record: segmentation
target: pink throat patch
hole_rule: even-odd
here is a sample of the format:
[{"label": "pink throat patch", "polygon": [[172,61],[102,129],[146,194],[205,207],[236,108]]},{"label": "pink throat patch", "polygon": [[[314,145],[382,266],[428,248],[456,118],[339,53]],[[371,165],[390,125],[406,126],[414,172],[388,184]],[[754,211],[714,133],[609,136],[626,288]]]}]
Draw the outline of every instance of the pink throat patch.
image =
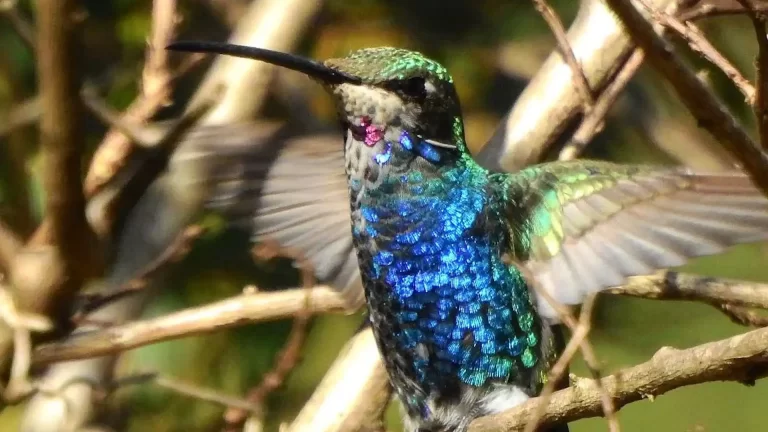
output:
[{"label": "pink throat patch", "polygon": [[371,124],[371,121],[369,117],[363,117],[361,121],[361,128],[364,128],[365,133],[364,144],[367,146],[372,147],[384,138],[384,131]]}]

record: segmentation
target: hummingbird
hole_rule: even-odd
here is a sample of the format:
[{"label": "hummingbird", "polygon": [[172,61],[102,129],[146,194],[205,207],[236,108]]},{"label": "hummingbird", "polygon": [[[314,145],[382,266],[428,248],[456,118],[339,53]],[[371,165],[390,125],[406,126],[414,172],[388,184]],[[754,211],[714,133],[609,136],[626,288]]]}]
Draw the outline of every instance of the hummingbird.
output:
[{"label": "hummingbird", "polygon": [[[389,47],[359,49],[344,57],[320,61],[254,47],[208,42],[176,42],[167,48],[178,51],[217,53],[259,60],[303,73],[319,82],[335,100],[343,133],[343,146],[352,240],[373,332],[395,393],[403,406],[407,432],[464,432],[474,418],[507,410],[540,393],[560,352],[557,331],[559,317],[547,297],[566,305],[578,305],[589,294],[622,284],[627,277],[683,264],[691,257],[717,253],[732,245],[768,238],[768,202],[743,172],[697,173],[687,168],[620,164],[587,160],[543,163],[512,173],[487,171],[474,160],[467,147],[459,99],[451,76],[444,66],[415,51]],[[284,206],[285,232],[292,230],[295,221],[313,218],[312,206]],[[305,170],[291,173],[297,185]],[[304,167],[311,179],[313,166]]]}]

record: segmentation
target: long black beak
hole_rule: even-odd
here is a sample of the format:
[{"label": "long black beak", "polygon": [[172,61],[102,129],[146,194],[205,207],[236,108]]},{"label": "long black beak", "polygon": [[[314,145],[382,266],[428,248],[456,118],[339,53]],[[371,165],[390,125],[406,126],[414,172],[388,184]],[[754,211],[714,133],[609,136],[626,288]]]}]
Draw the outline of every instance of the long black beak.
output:
[{"label": "long black beak", "polygon": [[222,54],[238,57],[264,61],[271,64],[300,72],[329,84],[339,84],[346,83],[361,84],[361,79],[352,75],[333,69],[319,62],[291,54],[259,48],[225,43],[194,41],[180,41],[168,45],[166,49],[175,51],[200,52]]}]

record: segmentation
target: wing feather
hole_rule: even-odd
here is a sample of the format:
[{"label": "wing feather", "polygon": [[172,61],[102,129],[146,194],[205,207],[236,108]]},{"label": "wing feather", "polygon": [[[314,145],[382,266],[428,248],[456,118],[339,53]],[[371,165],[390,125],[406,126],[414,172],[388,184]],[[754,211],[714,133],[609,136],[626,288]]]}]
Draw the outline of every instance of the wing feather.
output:
[{"label": "wing feather", "polygon": [[259,132],[259,127],[243,126],[243,132],[232,125],[228,125],[231,135],[241,137],[236,140],[199,140],[200,144],[193,149],[188,149],[184,157],[191,159],[206,158],[214,163],[214,167],[204,180],[210,184],[211,191],[207,208],[218,211],[234,224],[244,227],[252,233],[254,241],[273,240],[286,247],[302,251],[313,265],[319,280],[332,286],[342,294],[351,308],[358,308],[363,302],[363,292],[355,253],[350,232],[350,211],[346,177],[344,171],[343,146],[337,134],[296,137],[286,137],[281,130],[270,129],[269,133]]},{"label": "wing feather", "polygon": [[[590,293],[622,284],[628,276],[649,274],[658,269],[681,265],[692,257],[719,253],[732,245],[768,239],[768,201],[743,173],[696,173],[684,168],[659,168],[618,165],[593,160],[538,165],[511,175],[499,174],[505,201],[514,253],[524,262],[540,287],[545,288],[554,299],[564,304],[578,304]],[[554,310],[539,296],[540,312],[549,319],[557,320]]]}]

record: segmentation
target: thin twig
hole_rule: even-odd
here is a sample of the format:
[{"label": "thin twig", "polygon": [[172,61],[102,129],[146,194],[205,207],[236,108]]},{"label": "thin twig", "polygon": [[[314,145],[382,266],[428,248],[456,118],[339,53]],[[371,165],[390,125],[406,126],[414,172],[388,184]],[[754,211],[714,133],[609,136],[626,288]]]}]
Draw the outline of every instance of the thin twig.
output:
[{"label": "thin twig", "polygon": [[768,317],[767,317],[747,308],[736,306],[729,304],[722,304],[717,308],[720,310],[730,318],[734,323],[746,326],[755,327],[768,327]]},{"label": "thin twig", "polygon": [[571,339],[548,374],[547,383],[540,394],[542,403],[537,413],[528,424],[526,430],[530,432],[537,430],[538,423],[548,403],[548,396],[552,393],[566,371],[577,347],[581,350],[592,376],[593,381],[597,384],[602,393],[601,399],[604,415],[608,422],[609,430],[613,432],[619,432],[620,428],[618,420],[615,414],[615,407],[606,392],[602,392],[600,378],[599,365],[593,349],[588,339],[588,334],[591,328],[591,317],[596,295],[590,295],[583,304],[578,323],[570,310],[558,301],[545,289],[539,283],[523,263],[515,263],[516,267],[520,270],[527,282],[557,313],[559,318],[571,331]]},{"label": "thin twig", "polygon": [[6,18],[24,43],[34,52],[37,48],[37,41],[35,35],[35,29],[21,14],[18,9],[18,0],[0,0],[0,11]]},{"label": "thin twig", "polygon": [[41,102],[39,97],[35,96],[16,104],[5,116],[0,127],[0,138],[17,129],[37,122],[41,114]]},{"label": "thin twig", "polygon": [[[181,73],[170,73],[167,66],[168,56],[165,47],[174,37],[177,21],[175,0],[154,0],[152,12],[152,31],[147,48],[145,65],[142,75],[141,94],[129,107],[123,115],[124,121],[138,124],[147,120],[168,103],[171,93],[171,84]],[[86,194],[91,197],[118,172],[133,149],[131,140],[117,128],[113,128],[105,137],[95,153],[85,181]],[[187,68],[202,57],[195,56],[190,58]]]},{"label": "thin twig", "polygon": [[257,414],[261,412],[258,406],[249,402],[236,397],[224,394],[217,390],[202,387],[157,374],[158,373],[139,373],[128,376],[119,378],[113,382],[108,390],[110,393],[129,385],[144,384],[148,382],[182,395],[192,398],[225,406],[231,408],[236,408],[250,413]]},{"label": "thin twig", "polygon": [[737,0],[746,10],[753,24],[758,46],[758,54],[755,61],[756,77],[756,90],[752,105],[758,126],[761,144],[764,151],[768,151],[768,35],[766,31],[766,24],[767,22],[765,14],[756,10],[751,0]]},{"label": "thin twig", "polygon": [[[741,335],[683,350],[662,347],[650,360],[601,379],[602,386],[618,409],[632,402],[661,395],[669,391],[680,387],[714,381],[735,381],[750,385],[768,373],[768,329],[758,329]],[[585,418],[602,415],[601,391],[593,380],[578,380],[570,387],[552,394],[547,411],[540,426],[545,427]],[[539,406],[540,398],[534,398],[504,413],[476,419],[469,427],[469,432],[495,432],[522,431]]]},{"label": "thin twig", "polygon": [[588,144],[601,129],[606,115],[618,97],[643,63],[645,55],[641,48],[635,48],[630,56],[620,70],[598,98],[593,108],[589,113],[585,115],[579,127],[561,151],[559,155],[559,160],[570,160],[575,158],[585,149]]},{"label": "thin twig", "polygon": [[[274,255],[293,259],[299,267],[301,273],[302,285],[306,293],[304,307],[298,310],[294,317],[293,324],[289,335],[283,347],[277,355],[272,369],[264,375],[260,383],[249,391],[246,399],[251,403],[262,408],[262,414],[267,397],[275,390],[281,386],[287,376],[295,367],[298,363],[307,332],[307,326],[312,315],[311,310],[311,298],[312,290],[316,283],[315,276],[315,270],[310,261],[301,253],[285,247],[279,247]],[[248,413],[238,409],[229,409],[224,413],[225,430],[237,431],[242,430],[244,424],[248,418]]]},{"label": "thin twig", "polygon": [[674,17],[664,12],[653,8],[644,1],[638,2],[651,14],[652,18],[666,27],[673,31],[687,42],[691,49],[700,54],[723,72],[734,84],[744,96],[747,101],[752,104],[756,95],[756,89],[731,62],[716,49],[707,39],[699,28],[694,24],[690,22],[683,23]]},{"label": "thin twig", "polygon": [[[686,1],[682,2],[679,18],[684,21],[700,19],[715,16],[724,15],[743,14],[745,11],[742,5],[740,5],[738,0],[701,0],[697,1]],[[759,11],[768,11],[768,2],[763,0],[754,7]]]},{"label": "thin twig", "polygon": [[52,323],[47,318],[33,314],[29,314],[19,310],[10,292],[5,285],[0,284],[0,319],[12,330],[14,339],[13,356],[9,380],[2,394],[3,401],[9,403],[17,402],[31,393],[34,389],[28,377],[30,367],[32,346],[31,341],[31,332],[46,332],[53,328]]},{"label": "thin twig", "polygon": [[177,262],[187,255],[192,246],[193,242],[204,233],[203,227],[196,225],[192,225],[183,231],[166,249],[166,250],[137,275],[132,279],[123,285],[112,290],[107,294],[94,294],[81,296],[84,303],[72,317],[73,323],[79,323],[83,317],[97,309],[125,296],[130,295],[142,289],[146,286],[149,279],[158,271],[170,263]]},{"label": "thin twig", "polygon": [[550,397],[554,391],[556,385],[567,371],[570,362],[582,343],[587,337],[591,328],[591,314],[594,303],[595,296],[591,296],[584,304],[577,324],[568,343],[562,352],[557,362],[553,365],[548,374],[547,382],[539,396],[539,405],[533,413],[523,432],[533,432],[537,430],[539,424],[547,409]]},{"label": "thin twig", "polygon": [[533,0],[535,7],[547,23],[556,39],[558,48],[564,59],[571,69],[572,77],[576,90],[582,99],[584,107],[583,111],[586,113],[590,112],[595,103],[593,93],[585,74],[568,41],[565,28],[562,22],[556,13],[545,0]]},{"label": "thin twig", "polygon": [[608,4],[621,19],[638,44],[643,48],[651,64],[669,81],[680,98],[697,119],[700,126],[708,131],[739,161],[755,183],[764,193],[768,194],[768,158],[755,144],[727,108],[682,60],[670,43],[660,37],[655,33],[651,24],[644,19],[629,0],[605,0]]}]

